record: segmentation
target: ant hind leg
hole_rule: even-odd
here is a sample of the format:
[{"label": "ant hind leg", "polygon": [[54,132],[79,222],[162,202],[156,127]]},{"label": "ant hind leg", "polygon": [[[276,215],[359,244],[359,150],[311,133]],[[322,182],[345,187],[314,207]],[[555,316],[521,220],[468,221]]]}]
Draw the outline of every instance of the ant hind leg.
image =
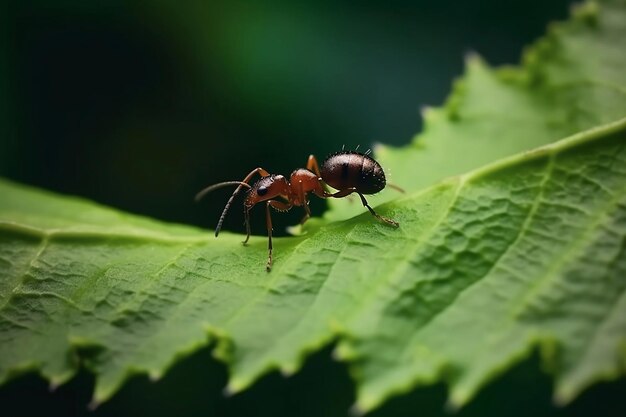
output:
[{"label": "ant hind leg", "polygon": [[394,227],[399,227],[399,223],[394,220],[391,219],[380,215],[374,211],[374,209],[370,206],[365,198],[361,193],[356,193],[360,196],[363,206],[364,206],[369,210],[371,214],[381,221]]},{"label": "ant hind leg", "polygon": [[308,159],[306,168],[316,174],[319,179],[321,176],[319,166],[317,160],[314,155],[311,154]]}]

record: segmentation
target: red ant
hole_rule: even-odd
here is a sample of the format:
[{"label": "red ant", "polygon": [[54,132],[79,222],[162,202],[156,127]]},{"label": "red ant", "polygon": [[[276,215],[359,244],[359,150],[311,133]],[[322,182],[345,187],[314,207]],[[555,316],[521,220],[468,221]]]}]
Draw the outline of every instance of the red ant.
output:
[{"label": "red ant", "polygon": [[[376,213],[366,200],[363,194],[375,194],[383,189],[387,185],[403,193],[399,187],[386,183],[385,173],[379,163],[369,156],[355,151],[342,151],[331,155],[324,161],[320,169],[314,155],[309,156],[306,169],[301,168],[292,172],[288,181],[283,175],[274,175],[260,167],[253,170],[241,181],[227,181],[212,185],[199,192],[196,196],[196,202],[208,193],[224,186],[238,185],[228,201],[219,219],[215,232],[215,237],[219,235],[225,217],[234,199],[243,187],[249,188],[243,204],[247,237],[243,243],[247,243],[251,235],[249,213],[254,204],[266,201],[266,221],[269,241],[268,246],[269,253],[266,268],[270,272],[272,264],[272,222],[270,212],[270,207],[280,212],[288,211],[294,206],[302,206],[306,212],[300,224],[305,222],[311,215],[307,194],[312,193],[321,198],[342,198],[354,193],[358,194],[364,207],[379,220],[394,227],[398,227],[399,223]],[[251,186],[248,183],[256,173],[262,177]],[[333,193],[327,192],[324,188],[325,183],[339,191]],[[276,200],[278,196],[287,201]]]}]

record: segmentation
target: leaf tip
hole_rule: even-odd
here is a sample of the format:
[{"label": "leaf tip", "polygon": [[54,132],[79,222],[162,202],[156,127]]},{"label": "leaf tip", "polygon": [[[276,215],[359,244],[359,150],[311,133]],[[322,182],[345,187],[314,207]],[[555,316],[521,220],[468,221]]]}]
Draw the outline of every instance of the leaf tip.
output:
[{"label": "leaf tip", "polygon": [[232,379],[222,391],[223,396],[226,397],[231,397],[236,394],[242,391],[249,385],[242,381]]},{"label": "leaf tip", "polygon": [[353,417],[359,417],[365,414],[370,412],[378,407],[380,407],[387,397],[369,393],[363,393],[358,395],[355,403],[350,407],[349,411],[349,415]]},{"label": "leaf tip", "polygon": [[434,108],[431,106],[427,105],[423,105],[422,107],[421,105],[419,112],[423,120],[427,120],[433,112]]},{"label": "leaf tip", "polygon": [[449,413],[453,413],[457,412],[468,402],[471,395],[467,392],[458,390],[452,392],[444,406],[445,410]]},{"label": "leaf tip", "polygon": [[360,417],[364,415],[366,411],[366,410],[361,407],[357,402],[350,407],[349,411],[349,415],[352,417]]},{"label": "leaf tip", "polygon": [[591,26],[595,26],[598,22],[599,12],[599,4],[595,1],[587,1],[582,3],[572,5],[571,10],[571,16],[575,19]]},{"label": "leaf tip", "polygon": [[222,395],[225,397],[232,397],[237,392],[229,385],[227,385],[222,391]]},{"label": "leaf tip", "polygon": [[552,402],[554,406],[559,407],[563,407],[570,403],[574,398],[576,394],[569,390],[561,389],[557,388],[554,393],[552,397]]},{"label": "leaf tip", "polygon": [[285,378],[288,378],[292,376],[296,373],[298,368],[296,365],[290,364],[286,364],[281,367],[280,370],[281,375]]},{"label": "leaf tip", "polygon": [[472,50],[469,50],[465,52],[464,56],[464,60],[466,64],[468,67],[473,66],[471,65],[483,64],[483,61],[481,57],[476,51]]},{"label": "leaf tip", "polygon": [[352,347],[346,342],[341,342],[334,348],[331,355],[333,360],[338,361],[348,361],[355,358],[356,353]]},{"label": "leaf tip", "polygon": [[467,51],[464,58],[465,66],[465,75],[455,80],[452,87],[452,91],[446,101],[444,108],[449,119],[455,121],[461,120],[461,110],[462,104],[467,93],[468,81],[471,78],[490,71],[488,65],[480,55],[473,51]]},{"label": "leaf tip", "polygon": [[92,412],[96,410],[102,403],[102,401],[98,400],[95,398],[94,398],[88,403],[87,408],[88,410]]}]

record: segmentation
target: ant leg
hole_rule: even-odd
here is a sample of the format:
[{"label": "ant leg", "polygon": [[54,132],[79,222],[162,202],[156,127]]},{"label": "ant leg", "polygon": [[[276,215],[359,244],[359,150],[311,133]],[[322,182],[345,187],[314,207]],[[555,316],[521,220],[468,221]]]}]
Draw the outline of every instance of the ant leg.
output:
[{"label": "ant leg", "polygon": [[300,224],[301,225],[305,223],[311,216],[310,208],[308,206],[308,201],[305,201],[304,207],[305,211],[305,214],[303,218],[301,219]]},{"label": "ant leg", "polygon": [[324,196],[326,198],[342,198],[347,196],[355,192],[357,192],[355,188],[350,188],[342,190],[341,190],[334,193],[330,193],[326,192]]},{"label": "ant leg", "polygon": [[[311,154],[308,159],[306,168],[314,173],[318,178],[321,190],[326,194],[328,194],[328,187],[322,179],[320,169],[317,160],[314,155]],[[313,192],[321,198],[328,197],[325,195],[321,195],[317,190]],[[310,213],[308,213],[308,214],[310,218]]]},{"label": "ant leg", "polygon": [[354,188],[350,188],[343,190],[339,191],[333,194],[327,194],[326,197],[339,198],[345,197],[353,193],[357,193],[360,197],[363,205],[365,207],[369,210],[371,214],[381,221],[394,227],[398,227],[399,223],[394,220],[387,218],[376,213],[373,209],[368,203],[364,196],[360,193]]},{"label": "ant leg", "polygon": [[306,194],[304,191],[303,184],[301,180],[298,183],[297,191],[298,197],[303,203],[303,207],[305,211],[305,215],[300,222],[301,225],[305,223],[311,216],[311,213],[310,208],[308,204],[308,199],[306,198]]},{"label": "ant leg", "polygon": [[404,194],[405,192],[406,191],[402,188],[394,184],[390,183],[386,183],[386,187],[387,186],[399,192]]},{"label": "ant leg", "polygon": [[371,214],[380,220],[394,227],[399,227],[399,223],[394,220],[384,217],[376,213],[367,202],[365,198],[362,194],[357,192],[361,199],[363,206],[367,207]]},{"label": "ant leg", "polygon": [[266,204],[266,222],[268,233],[268,260],[266,265],[266,269],[268,272],[271,270],[272,262],[272,252],[273,248],[272,243],[272,224],[270,210],[270,200]]},{"label": "ant leg", "polygon": [[316,159],[314,155],[311,154],[308,159],[306,168],[310,171],[314,172],[317,176],[319,178],[321,178],[320,170]]},{"label": "ant leg", "polygon": [[250,209],[246,207],[244,210],[245,223],[246,229],[246,234],[247,232],[246,239],[242,242],[245,246],[246,245],[249,239],[251,234],[250,223],[250,218],[249,211]]},{"label": "ant leg", "polygon": [[[268,171],[260,167],[253,170],[243,179],[239,185],[235,190],[227,202],[225,207],[219,219],[215,232],[215,236],[217,237],[220,231],[227,212],[236,196],[240,191],[244,184],[248,183],[254,175],[258,173],[262,177],[266,177],[270,175]],[[204,194],[204,191],[200,192]],[[202,194],[198,194],[199,197]]]},{"label": "ant leg", "polygon": [[275,200],[268,200],[266,204],[266,222],[268,233],[268,260],[266,266],[266,270],[269,272],[272,266],[272,252],[273,248],[272,241],[272,223],[270,210],[270,206],[279,211],[287,211],[292,207],[292,203],[286,203]]}]

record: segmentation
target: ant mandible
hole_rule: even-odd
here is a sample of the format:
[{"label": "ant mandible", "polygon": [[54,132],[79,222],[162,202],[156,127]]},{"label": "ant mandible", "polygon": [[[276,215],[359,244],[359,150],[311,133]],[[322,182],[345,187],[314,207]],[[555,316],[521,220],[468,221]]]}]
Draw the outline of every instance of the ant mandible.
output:
[{"label": "ant mandible", "polygon": [[[235,197],[244,187],[248,189],[244,202],[244,213],[247,236],[243,244],[247,243],[251,235],[249,213],[253,206],[261,202],[266,201],[266,222],[268,233],[268,260],[266,266],[267,271],[271,271],[272,261],[272,224],[270,207],[280,212],[288,211],[294,206],[302,206],[306,214],[301,221],[302,225],[311,215],[307,194],[312,193],[321,198],[342,198],[354,193],[358,194],[364,207],[368,209],[371,214],[384,223],[397,228],[399,223],[376,213],[366,200],[364,194],[374,194],[382,190],[387,185],[401,192],[401,188],[387,183],[384,172],[380,164],[368,155],[353,151],[342,151],[331,155],[324,161],[320,169],[314,155],[309,156],[306,168],[297,169],[291,173],[289,181],[282,175],[271,174],[261,167],[254,169],[241,181],[228,181],[215,184],[204,189],[196,195],[196,202],[210,192],[222,187],[233,185],[238,185],[227,203],[219,219],[215,232],[215,237],[219,235],[225,217]],[[247,183],[257,174],[262,177],[251,186]],[[325,190],[324,183],[334,188],[338,192],[330,193]],[[279,197],[286,201],[274,199]]]}]

